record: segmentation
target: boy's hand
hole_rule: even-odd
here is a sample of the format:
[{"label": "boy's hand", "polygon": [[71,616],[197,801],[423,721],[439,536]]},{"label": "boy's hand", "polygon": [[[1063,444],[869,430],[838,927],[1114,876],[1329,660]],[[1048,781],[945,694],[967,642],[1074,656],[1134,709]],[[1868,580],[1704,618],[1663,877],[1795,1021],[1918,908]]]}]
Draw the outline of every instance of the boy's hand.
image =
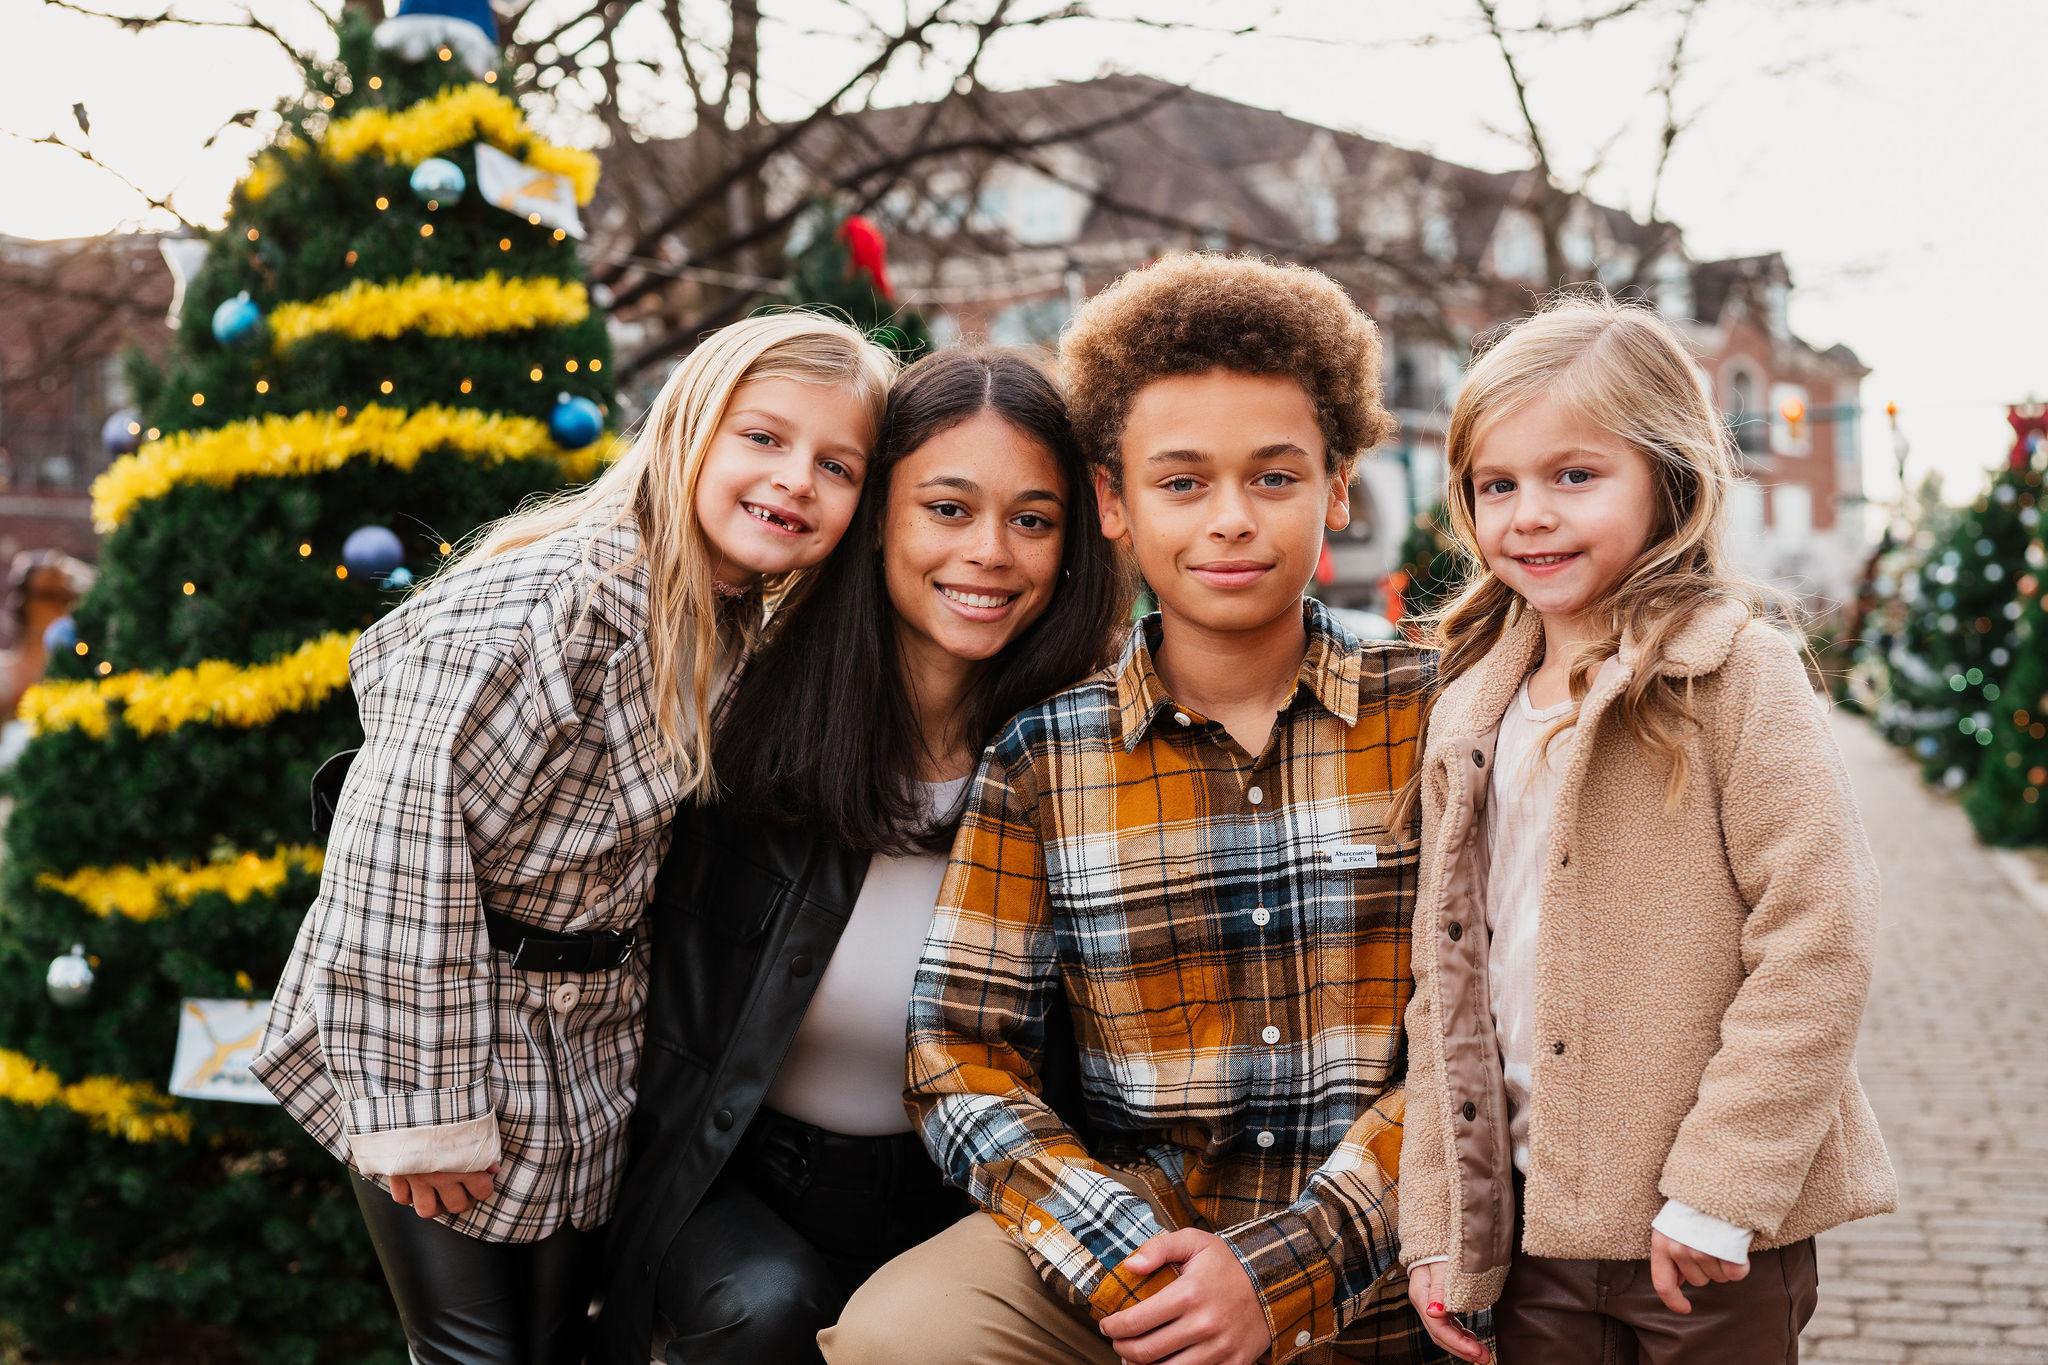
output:
[{"label": "boy's hand", "polygon": [[1151,1236],[1121,1267],[1140,1279],[1171,1263],[1179,1267],[1179,1279],[1140,1304],[1107,1317],[1100,1326],[1123,1361],[1136,1365],[1147,1365],[1172,1357],[1175,1365],[1249,1365],[1269,1349],[1271,1340],[1264,1309],[1252,1281],[1230,1247],[1213,1233],[1190,1229]]},{"label": "boy's hand", "polygon": [[444,1212],[451,1215],[461,1215],[491,1195],[498,1166],[494,1164],[486,1170],[470,1172],[437,1172],[390,1176],[391,1194],[396,1202],[409,1206],[422,1218],[433,1218]]},{"label": "boy's hand", "polygon": [[1437,1345],[1458,1358],[1484,1365],[1489,1361],[1489,1352],[1477,1338],[1463,1329],[1444,1308],[1442,1300],[1446,1263],[1441,1261],[1414,1267],[1409,1276],[1409,1297],[1432,1339]]},{"label": "boy's hand", "polygon": [[1749,1272],[1748,1265],[1723,1260],[1689,1247],[1653,1230],[1650,1260],[1652,1282],[1659,1299],[1674,1312],[1687,1315],[1692,1310],[1679,1282],[1699,1287],[1712,1282],[1741,1281]]}]

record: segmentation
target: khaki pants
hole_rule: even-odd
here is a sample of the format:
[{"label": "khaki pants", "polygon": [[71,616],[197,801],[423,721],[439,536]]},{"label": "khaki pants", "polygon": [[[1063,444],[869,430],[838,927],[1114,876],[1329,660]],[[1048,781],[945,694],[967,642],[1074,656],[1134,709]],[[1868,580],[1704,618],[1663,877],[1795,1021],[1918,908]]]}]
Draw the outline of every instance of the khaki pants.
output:
[{"label": "khaki pants", "polygon": [[1656,1297],[1648,1261],[1573,1260],[1517,1254],[1494,1314],[1500,1365],[1796,1365],[1800,1333],[1818,1302],[1815,1246],[1811,1238],[1779,1249],[1750,1253],[1750,1274],[1740,1281],[1683,1287],[1693,1310],[1685,1316],[1671,1311]]},{"label": "khaki pants", "polygon": [[[855,1293],[836,1325],[819,1334],[818,1344],[829,1365],[1118,1365],[1119,1356],[1087,1312],[1066,1302],[1042,1281],[1025,1252],[985,1213],[977,1213],[885,1265]],[[1306,1365],[1337,1361],[1394,1361],[1371,1346],[1357,1348],[1324,1346],[1297,1358]],[[1419,1358],[1403,1352],[1402,1365]]]}]

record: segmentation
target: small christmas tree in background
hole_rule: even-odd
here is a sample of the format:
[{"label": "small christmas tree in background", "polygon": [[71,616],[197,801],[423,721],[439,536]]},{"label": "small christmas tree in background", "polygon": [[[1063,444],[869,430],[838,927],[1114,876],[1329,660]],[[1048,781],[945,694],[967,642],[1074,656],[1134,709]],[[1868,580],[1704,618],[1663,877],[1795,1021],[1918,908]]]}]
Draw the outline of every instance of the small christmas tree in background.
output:
[{"label": "small christmas tree in background", "polygon": [[2036,499],[2040,489],[2037,472],[2042,455],[2044,415],[2039,408],[2019,408],[2008,414],[2017,434],[2008,464],[2029,481],[2027,491],[2019,495],[2022,521],[2031,532],[2015,588],[2019,619],[2012,648],[2015,656],[1988,725],[1990,742],[1965,806],[1980,836],[1992,844],[2011,845],[2048,842],[2048,600],[2048,525],[2044,525]]},{"label": "small christmas tree in background", "polygon": [[1993,743],[1992,717],[1999,712],[2007,671],[2012,663],[2020,605],[2015,596],[2017,572],[2038,519],[2039,472],[2031,467],[2002,469],[1975,503],[1958,515],[1953,525],[1900,584],[1906,612],[1885,659],[1885,692],[1877,706],[1878,725],[1891,739],[1911,749],[1927,777],[1954,791],[1978,773],[1984,748]]},{"label": "small christmas tree in background", "polygon": [[868,216],[839,214],[828,201],[818,200],[803,217],[793,235],[790,263],[788,304],[835,310],[909,364],[934,348],[929,328],[920,311],[898,302],[887,272],[887,241],[880,227]]},{"label": "small christmas tree in background", "polygon": [[1415,624],[1447,602],[1464,585],[1468,567],[1464,552],[1450,532],[1447,506],[1440,502],[1428,513],[1414,520],[1402,544],[1400,567],[1387,578],[1386,589],[1390,613],[1412,636],[1419,627]]},{"label": "small christmas tree in background", "polygon": [[[322,758],[361,739],[346,667],[351,643],[473,529],[534,494],[596,473],[612,379],[606,328],[582,284],[577,206],[594,188],[596,159],[540,141],[504,92],[484,0],[408,0],[400,16],[375,28],[347,9],[336,62],[313,69],[276,145],[260,156],[183,290],[179,345],[162,373],[139,375],[142,411],[111,433],[126,452],[94,487],[94,512],[104,534],[99,581],[59,631],[50,679],[26,695],[20,712],[34,734],[14,771],[0,931],[0,1346],[25,1346],[38,1358],[306,1361],[402,1358],[395,1323],[341,1168],[276,1108],[189,1096],[263,1098],[233,1060],[246,1058],[322,865],[307,828],[307,780]],[[181,1020],[211,1030],[240,1010],[241,1023],[211,1039],[168,1095]]]}]

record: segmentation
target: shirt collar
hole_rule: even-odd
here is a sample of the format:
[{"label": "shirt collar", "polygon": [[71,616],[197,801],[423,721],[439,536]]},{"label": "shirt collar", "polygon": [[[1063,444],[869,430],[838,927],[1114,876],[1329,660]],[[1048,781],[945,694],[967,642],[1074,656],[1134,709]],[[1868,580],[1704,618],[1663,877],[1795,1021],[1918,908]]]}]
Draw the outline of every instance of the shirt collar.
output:
[{"label": "shirt collar", "polygon": [[[1298,671],[1295,695],[1306,689],[1324,709],[1348,727],[1357,722],[1363,651],[1312,597],[1303,601],[1304,623],[1308,634],[1307,646]],[[1161,616],[1156,612],[1142,619],[1131,633],[1115,672],[1120,741],[1126,752],[1133,750],[1162,711],[1177,709],[1157,671],[1153,655],[1161,632]]]}]

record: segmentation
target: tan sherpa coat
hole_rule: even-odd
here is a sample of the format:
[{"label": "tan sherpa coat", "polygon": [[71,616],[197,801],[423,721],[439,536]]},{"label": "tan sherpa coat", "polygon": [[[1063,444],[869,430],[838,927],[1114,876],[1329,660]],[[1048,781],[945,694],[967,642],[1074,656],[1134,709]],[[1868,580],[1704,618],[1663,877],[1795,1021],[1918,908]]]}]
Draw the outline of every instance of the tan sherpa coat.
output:
[{"label": "tan sherpa coat", "polygon": [[[1545,864],[1535,982],[1536,1049],[1523,1251],[1558,1258],[1642,1259],[1666,1197],[1750,1229],[1762,1250],[1895,1207],[1896,1181],[1852,1062],[1870,972],[1878,910],[1878,877],[1825,716],[1791,640],[1732,602],[1703,608],[1648,661],[1629,642],[1597,672],[1570,737]],[[1424,757],[1422,874],[1414,926],[1407,1113],[1400,1169],[1402,1260],[1450,1256],[1444,1302],[1453,1311],[1478,1311],[1497,1299],[1511,1258],[1514,1214],[1505,1090],[1488,999],[1483,807],[1498,724],[1542,650],[1541,620],[1527,612],[1480,665],[1446,686],[1431,718]],[[1699,727],[1687,744],[1692,768],[1680,806],[1666,810],[1667,769],[1625,732],[1610,707],[1636,668],[1690,679]]]}]

